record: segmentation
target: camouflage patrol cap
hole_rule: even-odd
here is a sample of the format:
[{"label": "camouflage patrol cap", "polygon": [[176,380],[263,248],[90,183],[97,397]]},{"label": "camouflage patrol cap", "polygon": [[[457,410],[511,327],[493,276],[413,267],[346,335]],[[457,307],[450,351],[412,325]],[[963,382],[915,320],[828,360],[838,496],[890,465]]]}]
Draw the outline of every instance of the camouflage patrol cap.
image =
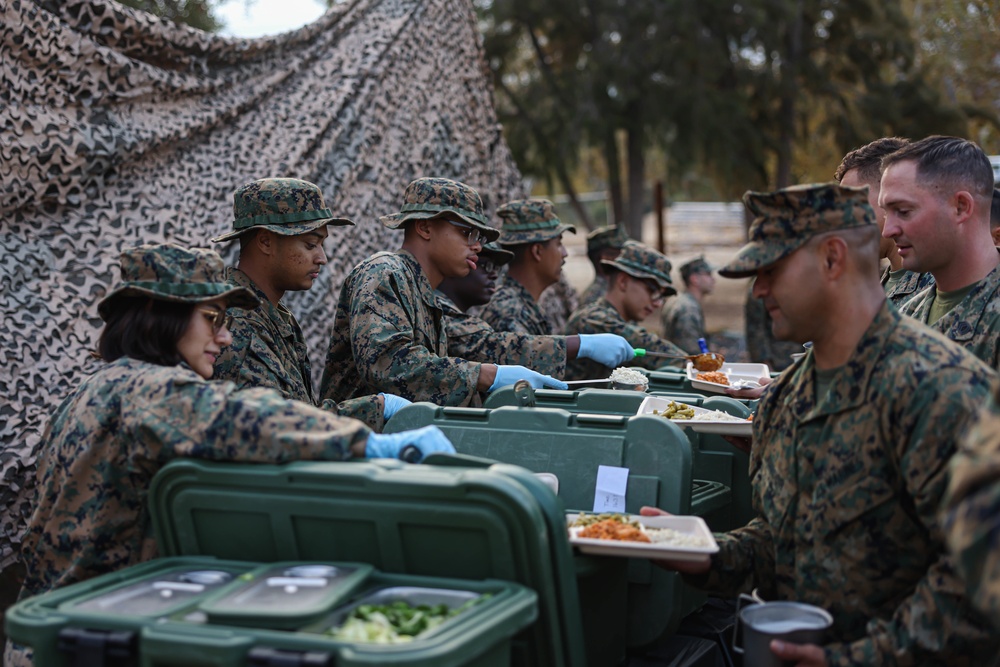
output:
[{"label": "camouflage patrol cap", "polygon": [[355,224],[347,218],[335,218],[325,204],[320,188],[314,184],[303,180],[291,178],[266,178],[249,182],[237,188],[233,195],[234,230],[210,240],[215,243],[233,239],[255,228],[263,228],[283,236],[293,236],[303,234],[327,225],[345,226]]},{"label": "camouflage patrol cap", "polygon": [[696,258],[687,262],[680,267],[680,272],[682,279],[686,282],[690,276],[696,273],[711,273],[713,269],[702,255]]},{"label": "camouflage patrol cap", "polygon": [[489,243],[484,245],[478,255],[490,259],[495,263],[500,266],[508,264],[513,258],[513,253],[500,247],[497,243]]},{"label": "camouflage patrol cap", "polygon": [[567,231],[575,233],[576,229],[573,225],[562,223],[556,214],[552,203],[544,199],[527,199],[508,202],[496,211],[502,222],[500,244],[505,246],[544,242],[560,236]]},{"label": "camouflage patrol cap", "polygon": [[640,243],[633,241],[627,241],[623,246],[618,257],[612,260],[601,260],[602,264],[622,271],[633,277],[641,279],[652,279],[657,283],[667,296],[676,294],[677,290],[672,286],[671,271],[672,265],[666,256]]},{"label": "camouflage patrol cap", "polygon": [[590,232],[586,237],[588,254],[611,248],[616,249],[620,249],[628,239],[624,232],[624,228],[616,225],[610,225],[597,228]]},{"label": "camouflage patrol cap", "polygon": [[832,231],[875,225],[875,215],[867,199],[867,188],[854,188],[832,183],[798,185],[772,192],[746,192],[742,200],[755,217],[749,231],[750,241],[739,250],[735,258],[717,271],[720,275],[730,278],[747,277],[787,256],[802,246],[813,236]]},{"label": "camouflage patrol cap", "polygon": [[489,225],[483,210],[482,201],[477,191],[465,184],[450,179],[426,177],[414,180],[406,187],[403,197],[404,202],[399,213],[382,216],[379,220],[389,229],[397,229],[409,220],[432,219],[440,216],[445,213],[451,213],[483,233],[488,242],[496,241],[500,233],[497,229]]},{"label": "camouflage patrol cap", "polygon": [[253,309],[259,304],[257,297],[247,288],[233,286],[226,282],[225,265],[221,257],[212,250],[195,248],[189,249],[173,244],[148,244],[124,250],[120,257],[122,283],[98,304],[99,315],[106,321],[119,297],[143,296],[158,300],[187,303],[199,303],[219,298],[225,298],[227,307]]}]

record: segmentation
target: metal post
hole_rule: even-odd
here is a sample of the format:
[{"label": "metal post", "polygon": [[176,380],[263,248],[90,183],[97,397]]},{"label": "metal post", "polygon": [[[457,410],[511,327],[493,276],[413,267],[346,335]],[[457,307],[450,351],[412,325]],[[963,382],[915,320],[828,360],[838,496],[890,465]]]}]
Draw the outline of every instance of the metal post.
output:
[{"label": "metal post", "polygon": [[664,207],[663,185],[663,181],[656,181],[654,188],[654,208],[656,216],[657,228],[657,248],[660,253],[666,254],[666,215]]}]

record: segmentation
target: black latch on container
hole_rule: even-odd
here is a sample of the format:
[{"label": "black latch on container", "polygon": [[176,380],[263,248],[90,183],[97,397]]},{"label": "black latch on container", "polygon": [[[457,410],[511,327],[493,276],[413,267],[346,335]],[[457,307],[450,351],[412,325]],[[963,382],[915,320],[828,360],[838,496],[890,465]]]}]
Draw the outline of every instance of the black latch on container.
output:
[{"label": "black latch on container", "polygon": [[131,631],[119,631],[91,630],[79,628],[65,628],[59,632],[57,648],[62,652],[68,654],[70,667],[137,667],[138,661],[136,634]]},{"label": "black latch on container", "polygon": [[313,652],[285,651],[261,647],[251,649],[247,656],[247,667],[335,667],[334,657],[330,654],[323,652]]}]

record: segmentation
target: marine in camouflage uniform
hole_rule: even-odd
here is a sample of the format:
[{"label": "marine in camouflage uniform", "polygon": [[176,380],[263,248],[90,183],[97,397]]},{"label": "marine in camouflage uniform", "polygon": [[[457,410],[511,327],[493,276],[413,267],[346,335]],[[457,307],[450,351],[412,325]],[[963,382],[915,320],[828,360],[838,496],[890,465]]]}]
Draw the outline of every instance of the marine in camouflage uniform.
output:
[{"label": "marine in camouflage uniform", "polygon": [[1000,629],[1000,528],[997,521],[1000,516],[1000,383],[996,383],[991,399],[980,415],[979,420],[962,442],[959,451],[952,459],[949,485],[944,504],[943,524],[949,547],[965,580],[967,592],[974,605],[988,615],[996,628]]},{"label": "marine in camouflage uniform", "polygon": [[[875,314],[843,365],[825,370],[816,367],[817,348],[765,389],[754,421],[750,471],[756,517],[745,527],[717,536],[720,548],[706,574],[685,576],[690,583],[715,594],[732,595],[758,587],[764,599],[798,601],[822,607],[831,613],[834,622],[821,653],[828,665],[977,665],[995,657],[1000,641],[964,598],[962,582],[944,548],[936,514],[946,485],[945,462],[954,454],[956,438],[985,399],[994,374],[977,358],[890,307],[876,284],[865,287],[867,254],[843,269],[851,294],[844,295]],[[756,217],[750,229],[750,241],[719,274],[728,277],[747,277],[786,258],[803,268],[821,260],[810,255],[790,256],[819,233],[840,232],[863,248],[875,245],[877,236],[854,236],[876,226],[864,190],[824,184],[792,187],[772,193],[747,193],[743,200]],[[778,292],[781,273],[770,293]],[[820,375],[826,391],[819,395]]]},{"label": "marine in camouflage uniform", "polygon": [[693,294],[690,282],[693,276],[700,274],[711,274],[712,269],[703,258],[699,257],[683,265],[680,270],[684,282],[688,290],[671,298],[663,309],[662,317],[665,337],[681,348],[692,354],[700,353],[699,339],[706,338],[704,314],[702,306],[698,298]]},{"label": "marine in camouflage uniform", "polygon": [[[239,268],[228,268],[227,283],[251,291],[261,302],[256,309],[230,309],[232,342],[223,349],[216,362],[214,379],[232,381],[240,388],[266,387],[279,391],[284,397],[316,405],[307,346],[301,327],[289,309],[281,302],[272,302],[267,293]],[[234,193],[234,230],[211,240],[216,243],[232,240],[263,229],[284,237],[307,235],[330,225],[354,225],[351,220],[333,217],[318,186],[303,180],[288,178],[266,178],[242,185]],[[326,401],[321,407],[332,412],[361,420],[376,430],[383,428],[383,410],[376,395],[349,400],[339,405]],[[241,250],[241,267],[244,252],[251,253],[253,249]],[[322,239],[316,237],[321,249]]]},{"label": "marine in camouflage uniform", "polygon": [[[377,253],[354,267],[342,286],[321,386],[321,398],[339,401],[379,391],[390,391],[411,400],[428,401],[441,405],[468,406],[478,397],[477,385],[483,363],[522,365],[556,377],[563,376],[567,351],[566,338],[559,336],[521,336],[516,339],[495,332],[476,337],[450,338],[445,315],[428,278],[416,257],[407,250]],[[496,240],[500,233],[488,225],[478,194],[472,188],[448,179],[421,178],[407,186],[401,212],[380,218],[387,227],[396,228],[411,220],[434,219],[446,210],[482,233],[488,241]]]},{"label": "marine in camouflage uniform", "polygon": [[595,269],[595,278],[580,297],[578,308],[582,308],[603,298],[608,289],[608,281],[601,264],[602,259],[611,260],[616,258],[627,239],[624,228],[616,225],[598,227],[587,235],[587,255]]},{"label": "marine in camouflage uniform", "polygon": [[991,271],[984,279],[978,282],[959,304],[935,322],[928,323],[931,308],[937,295],[937,288],[933,285],[914,296],[901,307],[901,312],[929,325],[933,329],[942,333],[984,361],[994,369],[1000,369],[1000,265]]},{"label": "marine in camouflage uniform", "polygon": [[886,215],[883,235],[900,243],[904,268],[914,271],[930,271],[934,277],[934,285],[916,294],[901,307],[901,311],[936,330],[967,349],[995,369],[1000,368],[1000,258],[990,233],[990,211],[994,189],[993,172],[988,158],[978,145],[960,137],[931,136],[909,144],[884,158],[879,202]]},{"label": "marine in camouflage uniform", "polygon": [[[170,460],[183,457],[217,460],[279,463],[301,459],[344,459],[350,457],[352,446],[365,443],[370,431],[359,421],[341,418],[307,404],[283,399],[278,392],[266,389],[239,391],[230,383],[207,381],[185,363],[169,367],[122,356],[90,376],[55,412],[46,433],[38,467],[38,498],[24,541],[27,573],[21,599],[150,559],[157,555],[148,514],[148,488],[154,474]],[[246,290],[223,283],[223,262],[214,252],[185,250],[175,246],[144,246],[122,253],[123,284],[102,300],[98,311],[106,320],[120,297],[142,295],[159,299],[194,304],[222,297],[232,307],[254,307],[257,300]]]},{"label": "marine in camouflage uniform", "polygon": [[[615,333],[623,337],[634,347],[643,348],[652,352],[681,355],[686,353],[671,342],[660,337],[638,324],[638,317],[630,312],[622,305],[614,305],[607,294],[596,302],[577,310],[571,317],[565,330],[566,334],[587,334],[601,332]],[[661,295],[676,293],[670,276],[671,264],[665,256],[641,244],[629,241],[615,260],[601,260],[611,268],[637,280],[655,284]],[[609,376],[614,369],[587,359],[577,359],[568,363],[567,379],[595,379]],[[662,358],[645,356],[636,358],[625,364],[654,370],[665,365]],[[616,275],[612,274],[609,294],[614,291]],[[655,297],[651,304],[656,304]]]},{"label": "marine in camouflage uniform", "polygon": [[566,254],[560,238],[566,232],[576,233],[575,227],[561,222],[554,210],[552,203],[543,199],[529,199],[507,202],[496,211],[502,222],[499,244],[514,255],[502,284],[489,303],[483,308],[481,316],[494,330],[535,335],[551,335],[553,331],[539,304],[540,293],[560,279]]}]

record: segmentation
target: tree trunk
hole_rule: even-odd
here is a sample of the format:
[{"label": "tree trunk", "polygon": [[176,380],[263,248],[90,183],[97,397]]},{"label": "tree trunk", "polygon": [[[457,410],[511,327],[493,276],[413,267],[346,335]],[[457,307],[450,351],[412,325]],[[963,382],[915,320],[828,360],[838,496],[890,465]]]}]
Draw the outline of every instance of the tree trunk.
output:
[{"label": "tree trunk", "polygon": [[615,224],[624,224],[624,218],[623,214],[624,202],[619,164],[619,157],[614,127],[606,127],[605,132],[605,145],[604,154],[608,175],[608,187],[613,220]]},{"label": "tree trunk", "polygon": [[803,0],[797,0],[795,14],[791,22],[787,38],[787,54],[781,68],[781,95],[779,116],[780,130],[778,150],[778,159],[775,186],[779,189],[791,185],[792,150],[795,134],[796,103],[798,94],[798,72],[802,49],[803,11]]},{"label": "tree trunk", "polygon": [[[631,238],[642,241],[642,221],[645,210],[645,159],[643,141],[643,135],[641,122],[636,122],[628,131],[627,139],[628,161],[628,208],[626,216],[628,232]],[[638,112],[632,118],[638,121]]]}]

